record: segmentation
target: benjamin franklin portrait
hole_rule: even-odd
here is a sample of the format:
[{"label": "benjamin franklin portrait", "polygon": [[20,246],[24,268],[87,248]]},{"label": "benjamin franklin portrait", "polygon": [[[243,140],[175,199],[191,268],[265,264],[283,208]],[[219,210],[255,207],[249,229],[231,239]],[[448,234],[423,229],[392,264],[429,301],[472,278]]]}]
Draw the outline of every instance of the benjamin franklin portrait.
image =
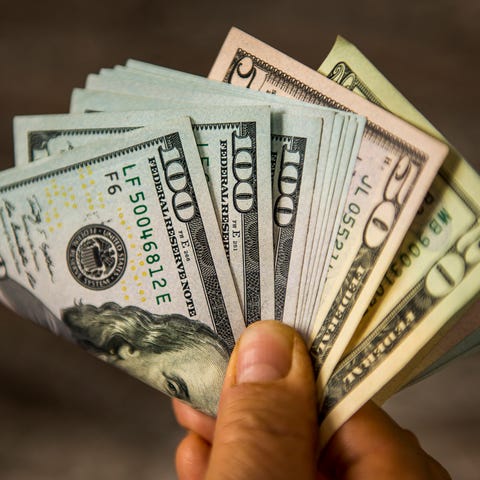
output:
[{"label": "benjamin franklin portrait", "polygon": [[18,314],[35,322],[58,334],[73,340],[101,359],[119,367],[148,384],[170,396],[175,397],[210,415],[215,415],[229,357],[228,348],[219,336],[206,325],[178,314],[157,315],[135,306],[121,306],[113,302],[105,303],[99,307],[80,303],[63,310],[61,320],[46,307],[33,293],[9,277],[0,255],[0,300]]},{"label": "benjamin franklin portrait", "polygon": [[111,302],[98,307],[80,304],[63,311],[62,319],[69,328],[75,340],[98,357],[121,368],[150,385],[173,397],[181,399],[196,408],[210,415],[215,415],[229,357],[228,350],[222,339],[207,326],[178,314],[156,315],[134,306],[122,307],[115,303]]}]

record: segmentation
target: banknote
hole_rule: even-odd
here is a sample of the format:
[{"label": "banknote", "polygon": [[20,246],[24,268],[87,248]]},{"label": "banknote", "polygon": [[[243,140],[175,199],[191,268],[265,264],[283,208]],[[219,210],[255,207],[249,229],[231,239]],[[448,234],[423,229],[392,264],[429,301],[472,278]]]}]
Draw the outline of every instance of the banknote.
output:
[{"label": "banknote", "polygon": [[302,117],[283,114],[272,120],[272,143],[273,203],[275,271],[275,318],[281,320],[294,318],[298,296],[298,291],[302,276],[302,264],[304,256],[318,159],[323,130],[323,118],[311,118],[307,121]]},{"label": "banknote", "polygon": [[97,74],[88,74],[85,84],[85,89],[93,91],[106,91],[129,95],[158,98],[162,98],[169,101],[170,105],[174,106],[179,104],[192,103],[199,105],[227,105],[227,101],[231,105],[260,104],[262,100],[251,100],[235,93],[229,94],[223,91],[215,92],[214,98],[210,89],[202,88],[189,89],[185,88],[179,88],[175,81],[160,82],[156,75],[129,71],[121,71],[104,68]]},{"label": "banknote", "polygon": [[346,123],[342,131],[345,135],[340,144],[335,162],[339,166],[334,171],[334,180],[325,191],[327,217],[323,219],[320,234],[316,236],[313,246],[314,260],[311,270],[304,276],[304,281],[309,286],[302,306],[303,310],[300,317],[302,322],[302,331],[308,332],[312,331],[312,324],[315,312],[319,309],[320,304],[323,300],[323,291],[327,277],[329,266],[335,246],[335,235],[340,225],[351,179],[355,165],[356,157],[353,152],[358,153],[362,136],[357,134],[363,131],[365,125],[363,117],[359,126],[357,117],[350,117],[345,119]]},{"label": "banknote", "polygon": [[[453,318],[448,321],[445,328],[441,329],[423,348],[418,351],[405,367],[380,389],[372,398],[380,406],[401,389],[419,382],[436,373],[454,360],[480,351],[479,342],[480,330],[474,328],[475,319],[471,319],[473,313],[467,311],[471,305],[467,305],[461,310],[456,312]],[[454,326],[450,328],[449,323],[454,322]]]},{"label": "banknote", "polygon": [[[320,67],[323,74],[353,91],[369,99],[373,102],[394,113],[433,136],[446,141],[430,122],[389,82],[385,78],[356,47],[342,37],[338,37],[331,52]],[[448,350],[461,342],[464,337],[469,339],[465,343],[466,348],[470,347],[475,338],[480,345],[480,333],[472,333],[480,327],[479,319],[461,317],[450,329],[441,340],[441,344],[436,343],[433,347],[436,351],[428,354],[428,362],[434,362],[437,358],[440,363],[446,363],[439,359],[444,354],[448,357]],[[450,157],[462,157],[458,152],[451,152]],[[417,369],[422,367],[417,363],[416,368],[418,374],[421,370]],[[368,76],[368,87],[364,80]],[[446,164],[455,162],[447,160]],[[422,368],[428,368],[427,363]]]},{"label": "banknote", "polygon": [[304,260],[304,264],[296,317],[295,327],[307,338],[311,323],[311,319],[305,312],[317,298],[321,298],[325,281],[324,273],[329,265],[333,249],[332,234],[338,227],[348,191],[365,123],[365,118],[356,116],[335,116],[330,145],[325,168],[323,172],[323,182],[318,171],[312,212],[318,212],[311,216]]},{"label": "banknote", "polygon": [[247,324],[262,318],[272,318],[274,307],[274,286],[270,280],[273,275],[273,252],[260,245],[272,245],[272,217],[263,206],[272,204],[271,190],[269,190],[271,171],[268,160],[270,156],[270,112],[267,106],[239,106],[235,107],[180,107],[159,111],[100,113],[80,115],[19,116],[14,119],[14,134],[17,165],[55,153],[81,146],[103,138],[121,138],[126,131],[146,125],[153,125],[166,119],[186,115],[191,116],[193,129],[222,236],[222,241],[232,272]]},{"label": "banknote", "polygon": [[138,129],[123,136],[79,148],[18,168],[0,173],[0,300],[18,313],[76,342],[100,358],[121,368],[161,391],[190,403],[196,408],[211,414],[215,412],[229,354],[244,328],[243,316],[223,247],[207,185],[189,119],[181,118],[158,123],[154,129]]},{"label": "banknote", "polygon": [[[427,193],[401,246],[378,288],[342,360],[336,368],[326,385],[325,399],[321,413],[323,433],[325,440],[366,401],[387,385],[392,394],[396,375],[407,380],[404,376],[418,360],[418,354],[429,341],[445,333],[451,319],[480,292],[480,254],[478,244],[480,237],[480,204],[474,193],[480,190],[480,178],[455,150],[452,149]],[[441,136],[431,125],[383,76],[353,45],[340,38],[319,70],[342,85],[400,116],[442,140]],[[384,390],[382,398],[386,398]]]},{"label": "banknote", "polygon": [[412,367],[403,378],[398,379],[395,377],[395,389],[389,393],[386,399],[405,386],[411,384],[416,383],[431,375],[446,366],[452,361],[458,358],[478,352],[480,348],[480,329],[477,325],[477,317],[469,309],[479,300],[475,299],[456,313],[453,319],[453,327],[449,328],[441,337],[433,338],[426,346],[420,357],[414,357],[410,363]]},{"label": "banknote", "polygon": [[[284,285],[276,288],[275,301],[275,317],[294,326],[297,309],[297,290],[302,287],[299,276],[308,263],[312,249],[314,225],[317,229],[321,227],[323,218],[329,216],[326,210],[330,182],[336,182],[336,190],[342,192],[346,190],[338,178],[332,178],[335,165],[343,162],[344,175],[348,178],[353,167],[353,159],[357,152],[365,120],[355,115],[346,115],[326,109],[307,108],[295,102],[282,100],[271,104],[272,118],[272,171],[279,173],[274,167],[278,154],[275,150],[276,138],[305,138],[308,147],[302,160],[310,158],[313,152],[312,148],[320,142],[316,162],[309,160],[296,171],[301,175],[295,185],[300,186],[298,201],[306,207],[297,219],[297,204],[293,206],[295,211],[294,216],[295,233],[293,242],[282,242],[282,254],[277,254],[279,243],[274,242],[276,285]],[[109,91],[77,90],[72,95],[71,107],[73,111],[129,110],[137,104],[145,108],[159,108],[168,103],[169,99],[161,97],[140,97]],[[208,89],[212,83],[220,85],[222,91],[229,90],[228,85],[201,79],[195,80],[196,88],[189,88],[182,79],[183,72],[176,72],[176,88],[180,89],[176,96],[181,96],[181,91],[198,92],[198,86]],[[338,139],[343,135],[342,129],[345,118],[355,119],[355,129],[353,138],[348,139],[353,142],[346,151],[338,150]],[[145,77],[137,82],[145,81],[145,86],[150,88],[149,93],[162,95],[161,88],[153,90],[153,81]],[[230,96],[211,94],[210,103],[229,102]],[[124,83],[120,91],[131,91],[139,93],[144,89],[132,87]],[[273,96],[251,92],[257,100],[269,100]],[[104,82],[93,85],[97,88],[115,88]],[[285,298],[283,290],[287,282],[290,286],[289,295]],[[187,96],[192,101],[200,101],[193,92]],[[308,223],[306,238],[302,237],[304,226],[304,222]],[[279,189],[273,199],[273,203],[278,202]],[[305,174],[309,177],[305,182],[301,179]],[[275,238],[280,241],[285,235],[280,235]],[[295,264],[295,270],[290,270],[290,264]],[[272,176],[273,186],[278,180]],[[151,69],[164,69],[151,65]],[[314,185],[309,184],[310,178],[314,180]],[[312,199],[300,200],[304,196]],[[300,126],[303,133],[299,136]],[[96,78],[89,76],[89,80]],[[288,253],[284,250],[288,246]]]},{"label": "banknote", "polygon": [[[271,104],[273,115],[283,112],[297,113],[301,104],[304,116],[306,105],[295,100],[272,96],[261,92],[252,91],[188,74],[138,62],[130,61],[127,68],[118,66],[113,69],[102,69],[99,75],[89,75],[86,84],[87,89],[101,89],[130,94],[148,94],[168,98],[176,91],[176,96],[185,101],[185,91],[188,99],[205,102],[207,94],[211,96],[210,103],[222,101],[226,98],[238,101],[250,100],[267,101]],[[330,138],[326,167],[321,178],[317,177],[315,184],[315,191],[320,189],[319,196],[315,195],[311,210],[318,213],[311,220],[308,230],[307,244],[315,248],[306,248],[305,252],[321,252],[304,257],[304,270],[308,268],[309,272],[323,272],[333,250],[333,242],[323,249],[315,249],[316,245],[324,245],[320,238],[332,224],[338,226],[341,220],[341,216],[365,123],[365,119],[356,115],[335,112],[334,133]],[[316,284],[305,280],[308,276],[302,275],[303,282],[300,287],[301,300],[297,302],[296,316],[289,314],[283,320],[296,327],[306,336],[307,332],[301,319],[304,304],[308,303],[312,295],[318,300],[324,282],[320,281]],[[331,113],[331,109],[315,107],[307,104],[309,109],[317,113]]]},{"label": "banknote", "polygon": [[469,335],[465,336],[461,341],[456,344],[445,353],[432,362],[429,362],[428,367],[421,366],[419,373],[413,372],[412,378],[409,382],[409,385],[416,383],[438,372],[451,362],[467,355],[472,355],[480,352],[480,348],[479,339],[480,331],[477,329]]},{"label": "banknote", "polygon": [[313,327],[311,352],[314,358],[320,392],[325,384],[353,334],[415,215],[448,150],[443,144],[366,100],[345,89],[308,68],[237,29],[232,28],[208,77],[213,79],[337,108],[350,110],[366,116],[368,120],[363,136],[343,216],[324,289],[324,296]]},{"label": "banknote", "polygon": [[[87,90],[82,88],[74,88],[72,91],[69,110],[71,114],[117,111],[140,111],[161,110],[170,109],[178,107],[182,108],[190,105],[194,102],[183,102],[176,98],[173,103],[167,99],[155,97],[142,96],[136,95],[120,94],[116,92],[106,91]],[[195,107],[203,105],[198,103],[194,103]],[[248,104],[246,101],[243,105]]]}]

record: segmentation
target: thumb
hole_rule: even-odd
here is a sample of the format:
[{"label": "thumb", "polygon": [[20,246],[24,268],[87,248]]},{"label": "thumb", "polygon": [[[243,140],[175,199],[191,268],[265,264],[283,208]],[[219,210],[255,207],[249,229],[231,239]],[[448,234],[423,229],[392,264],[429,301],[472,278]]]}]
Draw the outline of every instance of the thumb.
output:
[{"label": "thumb", "polygon": [[295,330],[277,321],[261,321],[247,327],[231,357],[220,401],[209,465],[206,476],[207,480],[244,480],[269,479],[276,480],[287,479],[310,480],[314,478],[317,431],[315,386],[310,358],[303,340]]}]

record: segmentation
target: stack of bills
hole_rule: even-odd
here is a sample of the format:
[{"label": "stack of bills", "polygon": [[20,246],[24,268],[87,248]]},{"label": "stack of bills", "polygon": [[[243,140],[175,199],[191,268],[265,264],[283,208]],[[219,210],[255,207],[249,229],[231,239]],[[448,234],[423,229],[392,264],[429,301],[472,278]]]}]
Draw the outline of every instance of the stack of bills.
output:
[{"label": "stack of bills", "polygon": [[[338,427],[370,398],[382,399],[460,353],[442,351],[433,357],[428,355],[443,335],[455,335],[455,319],[480,291],[479,177],[466,162],[353,45],[340,37],[318,73],[235,28],[231,30],[207,79],[134,60],[88,76],[84,89],[73,90],[69,115],[18,116],[14,119],[15,167],[0,174],[0,299],[16,312],[85,347],[89,351],[164,392],[214,416],[229,355],[245,326],[262,319],[278,319],[298,329],[310,346],[320,396],[319,411],[321,439],[324,444]],[[462,351],[479,345],[477,324],[458,337],[469,337]]]}]

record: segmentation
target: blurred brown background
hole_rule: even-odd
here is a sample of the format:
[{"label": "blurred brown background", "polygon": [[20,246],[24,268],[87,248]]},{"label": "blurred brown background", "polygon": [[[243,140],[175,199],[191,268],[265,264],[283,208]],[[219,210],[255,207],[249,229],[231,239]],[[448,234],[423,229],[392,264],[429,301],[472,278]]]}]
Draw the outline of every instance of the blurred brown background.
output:
[{"label": "blurred brown background", "polygon": [[[82,86],[87,73],[135,58],[206,76],[230,26],[235,25],[260,38],[310,66],[318,67],[339,33],[357,44],[376,64],[479,170],[478,145],[480,97],[478,90],[480,46],[480,3],[476,0],[419,0],[410,2],[393,0],[293,1],[262,2],[249,0],[241,2],[164,2],[152,0],[0,2],[0,169],[13,166],[12,117],[17,114],[59,113],[68,111],[71,88]],[[0,307],[0,478],[13,480],[74,479],[174,479],[173,451],[182,433],[173,420],[166,397]],[[399,394],[386,407],[400,423],[416,432],[427,451],[438,458],[457,479],[479,479],[480,464],[480,358],[478,354],[458,361],[441,373]],[[480,316],[479,302],[467,315]]]}]

